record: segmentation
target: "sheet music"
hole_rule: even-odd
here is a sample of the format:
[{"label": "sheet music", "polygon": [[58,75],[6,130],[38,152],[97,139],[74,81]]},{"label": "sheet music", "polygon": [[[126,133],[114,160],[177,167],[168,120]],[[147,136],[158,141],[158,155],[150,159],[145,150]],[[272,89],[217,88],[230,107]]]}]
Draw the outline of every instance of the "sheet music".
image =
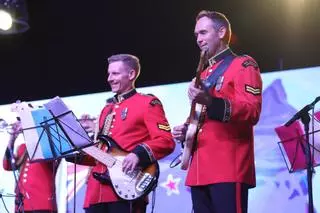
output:
[{"label": "sheet music", "polygon": [[76,148],[79,148],[90,144],[93,143],[91,139],[81,125],[77,120],[76,116],[74,114],[67,106],[62,100],[60,97],[55,97],[47,103],[43,105],[56,117],[57,117],[61,126],[69,137],[71,141]]}]

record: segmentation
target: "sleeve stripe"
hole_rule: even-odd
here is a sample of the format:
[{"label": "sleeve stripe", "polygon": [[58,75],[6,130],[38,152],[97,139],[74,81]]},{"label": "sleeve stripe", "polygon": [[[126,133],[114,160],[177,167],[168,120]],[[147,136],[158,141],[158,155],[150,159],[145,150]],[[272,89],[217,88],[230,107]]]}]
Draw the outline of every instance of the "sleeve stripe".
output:
[{"label": "sleeve stripe", "polygon": [[261,89],[259,88],[255,88],[248,85],[245,85],[245,91],[251,93],[255,95],[261,94]]}]

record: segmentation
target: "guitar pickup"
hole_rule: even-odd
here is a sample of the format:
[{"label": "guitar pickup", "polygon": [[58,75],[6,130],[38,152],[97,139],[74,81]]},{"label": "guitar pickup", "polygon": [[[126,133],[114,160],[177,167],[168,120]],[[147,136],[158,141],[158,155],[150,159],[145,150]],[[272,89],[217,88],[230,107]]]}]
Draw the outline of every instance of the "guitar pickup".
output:
[{"label": "guitar pickup", "polygon": [[137,191],[142,192],[146,190],[152,181],[153,180],[153,176],[148,173],[145,173],[138,183],[136,187]]}]

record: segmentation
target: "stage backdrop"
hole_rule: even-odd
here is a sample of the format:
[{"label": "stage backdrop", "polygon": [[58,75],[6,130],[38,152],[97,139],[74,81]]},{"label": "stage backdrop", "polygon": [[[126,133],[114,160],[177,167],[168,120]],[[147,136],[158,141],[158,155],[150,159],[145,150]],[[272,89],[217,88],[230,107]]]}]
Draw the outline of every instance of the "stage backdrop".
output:
[{"label": "stage backdrop", "polygon": [[[250,190],[249,203],[249,213],[262,213],[307,212],[308,202],[308,195],[306,177],[306,171],[289,173],[278,146],[279,139],[275,133],[274,128],[283,124],[287,121],[299,110],[314,100],[320,93],[319,81],[320,77],[320,67],[310,68],[262,74],[264,84],[263,97],[263,108],[260,121],[255,129],[255,146],[257,181],[257,187]],[[180,153],[180,146],[177,146],[175,152],[160,162],[161,173],[159,183],[155,195],[154,212],[161,213],[189,213],[192,209],[189,188],[184,185],[186,172],[177,168],[169,168],[170,161]],[[81,166],[76,167],[62,160],[56,177],[57,197],[59,204],[59,212],[83,212],[82,207],[86,186],[85,182],[88,168]],[[158,86],[137,89],[141,93],[151,93],[159,97],[164,106],[166,114],[172,127],[184,122],[189,112],[189,103],[186,93],[188,83],[175,84]],[[93,116],[97,116],[104,105],[106,99],[112,96],[111,92],[69,97],[61,97],[64,101],[77,116],[87,113]],[[10,196],[14,193],[14,182],[13,173],[5,171],[0,167],[0,191],[3,200],[0,204],[0,212],[6,212],[5,206],[9,212],[13,212],[14,199]],[[314,177],[313,194],[316,212],[320,212],[320,181],[319,168],[317,167]],[[0,109],[0,117],[10,123],[14,122],[16,114],[10,111],[10,105],[2,105]],[[4,131],[0,131],[0,138],[1,144],[0,157],[4,155],[9,135]],[[48,100],[32,101],[34,106],[48,102]],[[148,213],[152,208],[152,194],[151,192]],[[22,134],[16,142],[21,143],[23,139]],[[319,136],[316,136],[316,144],[320,143]],[[74,179],[74,170],[76,170],[76,183]],[[320,102],[315,108],[319,110]]]}]

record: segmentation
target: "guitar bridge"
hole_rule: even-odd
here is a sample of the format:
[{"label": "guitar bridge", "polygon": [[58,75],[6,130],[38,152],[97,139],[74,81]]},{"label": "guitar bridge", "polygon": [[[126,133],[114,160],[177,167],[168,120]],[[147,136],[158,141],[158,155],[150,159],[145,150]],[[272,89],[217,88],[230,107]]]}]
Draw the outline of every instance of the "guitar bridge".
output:
[{"label": "guitar bridge", "polygon": [[141,192],[145,191],[153,180],[153,176],[148,173],[145,173],[136,186],[137,191]]}]

